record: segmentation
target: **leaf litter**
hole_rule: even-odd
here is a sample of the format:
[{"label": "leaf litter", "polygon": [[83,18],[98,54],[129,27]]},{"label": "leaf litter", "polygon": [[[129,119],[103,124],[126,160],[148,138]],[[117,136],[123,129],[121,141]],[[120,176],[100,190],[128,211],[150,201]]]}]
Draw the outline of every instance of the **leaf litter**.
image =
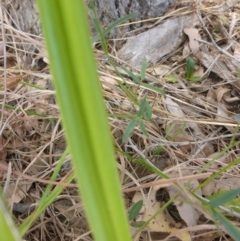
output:
[{"label": "leaf litter", "polygon": [[[118,150],[119,167],[123,189],[143,185],[158,178],[157,173],[151,171],[155,168],[172,178],[187,175],[195,175],[201,170],[215,173],[239,158],[239,142],[238,115],[240,110],[239,85],[239,1],[204,1],[193,3],[189,1],[179,1],[160,19],[149,19],[144,32],[137,35],[133,32],[130,40],[111,40],[111,55],[118,68],[125,66],[129,72],[119,70],[117,74],[99,48],[95,50],[99,73],[113,137]],[[12,209],[15,220],[20,225],[29,214],[30,209],[16,209],[16,203],[29,207],[37,204],[61,155],[66,147],[63,131],[59,120],[60,116],[51,82],[46,51],[41,37],[32,35],[9,26],[6,30],[7,42],[16,44],[7,46],[7,67],[0,61],[0,78],[1,94],[3,102],[1,106],[0,175],[2,187],[6,187],[9,205]],[[141,192],[124,193],[127,209],[139,200],[143,200],[143,205],[135,222],[148,220],[165,204],[173,197],[173,204],[161,212],[136,236],[134,240],[172,240],[173,235],[181,240],[231,240],[223,226],[216,227],[212,219],[202,210],[198,200],[190,194],[203,180],[175,181],[175,183],[161,188],[161,201],[156,200],[156,189],[142,188]],[[76,187],[66,187],[62,194],[45,211],[26,234],[25,240],[93,240],[90,232]],[[238,188],[240,180],[239,175],[239,166],[237,163],[218,175],[196,193],[201,197],[207,197]],[[125,143],[121,142],[123,135],[130,122],[141,112],[138,105],[131,100],[119,82],[140,102],[146,97],[146,105],[152,107],[150,120],[144,115],[138,116],[140,125],[135,125]],[[186,76],[186,64],[189,56],[194,60],[193,76],[202,76],[201,81],[187,81]],[[70,172],[71,168],[67,159],[59,174],[58,181]],[[154,168],[150,170],[145,166],[136,163],[137,159],[143,159]],[[147,69],[140,69],[145,58]],[[0,44],[0,56],[3,51],[4,45]],[[135,82],[132,73],[141,81]],[[239,226],[238,219],[231,217]],[[140,229],[135,227],[132,235]],[[177,217],[171,213],[179,212]],[[191,188],[185,184],[193,184]]]}]

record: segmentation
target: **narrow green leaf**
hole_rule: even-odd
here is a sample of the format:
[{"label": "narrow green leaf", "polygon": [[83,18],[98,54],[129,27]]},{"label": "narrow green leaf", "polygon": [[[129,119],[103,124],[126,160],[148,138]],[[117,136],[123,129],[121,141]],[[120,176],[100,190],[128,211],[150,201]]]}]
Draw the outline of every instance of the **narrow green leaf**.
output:
[{"label": "narrow green leaf", "polygon": [[212,208],[213,208],[223,205],[228,202],[233,200],[240,192],[240,188],[238,188],[233,190],[232,190],[225,193],[223,193],[220,195],[216,197],[209,202],[209,206]]},{"label": "narrow green leaf", "polygon": [[186,72],[186,79],[189,80],[190,80],[190,79],[192,76],[194,69],[195,64],[194,60],[190,57],[187,59]]},{"label": "narrow green leaf", "polygon": [[[57,185],[46,198],[40,200],[39,206],[37,208],[31,215],[26,218],[19,228],[19,230],[22,236],[25,235],[25,234],[34,222],[43,212],[48,206],[56,200],[56,199],[62,192],[65,188],[64,186]],[[65,183],[71,183],[75,178],[75,173],[72,173],[65,181]]]},{"label": "narrow green leaf", "polygon": [[201,76],[192,76],[187,80],[194,82],[202,81],[202,80]]},{"label": "narrow green leaf", "polygon": [[143,205],[143,200],[140,200],[134,204],[129,212],[129,216],[128,217],[129,221],[131,221],[138,216],[139,213]]},{"label": "narrow green leaf", "polygon": [[117,80],[116,80],[118,84],[123,91],[126,95],[134,104],[139,105],[138,101],[132,92],[130,91],[129,90],[121,81]]},{"label": "narrow green leaf", "polygon": [[[236,165],[240,163],[240,158],[237,159],[230,163],[226,166],[225,166],[218,171],[212,175],[207,179],[200,184],[195,190],[195,191],[200,189],[216,178],[220,175],[227,170],[229,170],[231,167]],[[228,147],[227,147],[212,159],[209,163],[205,164],[205,166],[198,172],[201,173],[205,170],[206,170],[208,166],[209,166],[222,155],[224,154],[222,153],[226,153],[226,149],[230,148]],[[239,141],[234,144],[239,145],[240,143],[240,141]]]},{"label": "narrow green leaf", "polygon": [[143,228],[141,227],[145,226],[146,222],[142,221],[137,221],[139,222],[132,222],[129,224],[133,227],[138,228]]},{"label": "narrow green leaf", "polygon": [[143,118],[145,105],[146,101],[146,97],[144,97],[140,102],[139,109],[137,115],[139,118]]},{"label": "narrow green leaf", "polygon": [[[135,12],[136,13],[132,13],[121,18],[112,23],[104,30],[103,31],[103,36],[106,37],[111,31],[112,30],[118,26],[119,25],[137,16],[139,14]],[[100,40],[100,36],[99,34],[95,36],[92,39],[93,42],[98,42]]]},{"label": "narrow green leaf", "polygon": [[71,159],[77,182],[81,195],[81,199],[85,208],[85,213],[93,235],[93,239],[97,241],[131,241],[127,216],[121,193],[121,186],[119,180],[111,134],[98,77],[96,69],[96,64],[92,49],[91,43],[90,32],[87,19],[86,8],[84,1],[74,0],[64,0],[58,1],[38,0],[39,11],[42,22],[44,36],[46,37],[46,41],[56,94],[61,114],[67,142],[69,146],[72,159]]},{"label": "narrow green leaf", "polygon": [[146,101],[145,105],[144,118],[149,121],[151,119],[152,115],[152,109],[149,103]]},{"label": "narrow green leaf", "polygon": [[[51,203],[55,201],[59,194],[63,191],[64,187],[65,186],[59,186],[55,187],[52,191],[52,185],[48,185],[43,194],[40,200],[36,209],[31,215],[27,217],[21,225],[19,229],[22,236],[24,235],[34,222],[44,211]],[[56,167],[55,168],[50,180],[54,182],[58,175],[63,163],[64,162],[66,157],[69,153],[69,148],[67,148],[62,155],[58,162]],[[73,180],[74,174],[72,174],[68,179],[69,183]],[[66,182],[67,184],[67,179]]]},{"label": "narrow green leaf", "polygon": [[218,212],[214,210],[213,213],[216,219],[218,219],[220,222],[225,228],[227,232],[233,239],[237,241],[240,240],[240,229],[233,225],[233,223],[231,223],[228,219]]},{"label": "narrow green leaf", "polygon": [[153,152],[153,155],[156,156],[160,154],[164,149],[164,147],[163,146],[159,146],[161,147],[157,147]]},{"label": "narrow green leaf", "polygon": [[145,127],[144,123],[142,119],[139,119],[139,125],[140,129],[145,136],[148,137],[148,134]]},{"label": "narrow green leaf", "polygon": [[145,78],[147,66],[147,63],[146,58],[144,58],[141,65],[141,83]]},{"label": "narrow green leaf", "polygon": [[123,135],[122,142],[125,143],[130,136],[134,129],[138,121],[138,119],[136,118],[132,120],[128,125],[125,130]]},{"label": "narrow green leaf", "polygon": [[4,197],[2,195],[2,191],[0,191],[0,226],[1,230],[0,235],[0,240],[5,241],[22,241],[21,237],[17,228],[15,225],[9,212],[4,201]]},{"label": "narrow green leaf", "polygon": [[146,120],[150,120],[152,115],[152,110],[150,105],[147,101],[145,96],[140,102],[139,110],[137,116],[141,118],[145,118]]},{"label": "narrow green leaf", "polygon": [[164,173],[157,168],[152,164],[149,163],[143,159],[137,159],[133,161],[135,162],[133,163],[136,163],[144,166],[149,170],[156,174],[165,179],[169,179],[169,177]]},{"label": "narrow green leaf", "polygon": [[147,88],[148,89],[149,89],[164,96],[166,95],[164,91],[158,87],[154,86],[150,84],[148,84],[142,83],[141,85]]},{"label": "narrow green leaf", "polygon": [[135,83],[140,84],[141,82],[141,81],[138,76],[137,76],[131,71],[126,68],[127,67],[122,66],[121,69],[125,71],[128,75],[130,77],[134,80],[132,81],[135,81]]}]

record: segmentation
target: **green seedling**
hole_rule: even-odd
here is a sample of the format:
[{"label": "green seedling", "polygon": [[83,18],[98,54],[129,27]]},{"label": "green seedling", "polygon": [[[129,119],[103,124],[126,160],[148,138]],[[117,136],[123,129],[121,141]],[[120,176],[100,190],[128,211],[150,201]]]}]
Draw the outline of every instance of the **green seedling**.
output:
[{"label": "green seedling", "polygon": [[128,125],[124,132],[122,140],[125,143],[130,136],[137,124],[139,124],[140,129],[144,135],[148,136],[148,134],[145,128],[144,122],[143,119],[147,120],[148,122],[151,118],[152,114],[152,110],[150,105],[147,101],[145,96],[140,102],[139,110],[136,116]]},{"label": "green seedling", "polygon": [[186,71],[186,79],[189,81],[200,81],[201,79],[201,77],[199,76],[193,76],[195,64],[195,62],[190,56],[187,60]]},{"label": "green seedling", "polygon": [[[148,134],[145,127],[144,120],[150,121],[152,114],[152,109],[149,103],[147,101],[145,96],[140,102],[139,105],[139,110],[137,114],[128,125],[124,133],[122,140],[125,143],[133,131],[137,124],[139,124],[140,129],[145,136],[148,136]],[[155,92],[160,94],[165,95],[164,91],[157,87],[149,84],[143,83],[142,83],[145,78],[146,74],[147,64],[146,58],[144,58],[141,65],[141,71],[140,76],[138,76],[131,71],[124,67],[122,67],[122,68],[132,79],[136,84],[141,85]]]}]

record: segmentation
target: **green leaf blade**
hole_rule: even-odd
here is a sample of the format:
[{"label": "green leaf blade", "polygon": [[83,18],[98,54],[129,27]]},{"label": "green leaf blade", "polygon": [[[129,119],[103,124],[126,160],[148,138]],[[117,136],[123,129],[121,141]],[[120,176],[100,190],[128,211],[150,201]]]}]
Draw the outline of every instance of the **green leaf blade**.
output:
[{"label": "green leaf blade", "polygon": [[223,205],[228,202],[233,200],[240,192],[240,188],[239,188],[232,190],[228,192],[221,194],[215,198],[210,201],[209,204],[210,207],[213,208]]},{"label": "green leaf blade", "polygon": [[112,240],[119,241],[124,240],[129,241],[131,240],[126,212],[121,194],[121,186],[119,180],[111,135],[101,91],[91,44],[90,32],[87,20],[85,1],[72,0],[70,5],[68,0],[55,1],[37,0],[38,5],[49,56],[51,71],[53,75],[54,84],[67,140],[72,158],[72,163],[81,195],[81,198],[84,205],[87,218],[96,241],[108,241]]},{"label": "green leaf blade", "polygon": [[138,120],[137,118],[136,118],[132,120],[128,125],[124,132],[123,139],[122,137],[122,142],[125,143],[130,136],[134,129],[137,124]]},{"label": "green leaf blade", "polygon": [[229,235],[235,240],[240,240],[240,229],[235,226],[225,217],[221,214],[215,211],[213,213],[217,220],[218,219],[220,222],[224,227]]},{"label": "green leaf blade", "polygon": [[146,87],[146,88],[151,90],[164,96],[166,95],[164,91],[158,87],[154,86],[154,85],[142,83],[142,86]]},{"label": "green leaf blade", "polygon": [[139,120],[139,125],[140,129],[145,136],[148,137],[148,134],[145,127],[144,123],[142,119]]},{"label": "green leaf blade", "polygon": [[187,59],[186,74],[186,79],[189,80],[190,80],[190,79],[192,76],[194,69],[195,64],[194,60],[190,57]]},{"label": "green leaf blade", "polygon": [[131,221],[137,217],[143,205],[143,200],[140,200],[134,204],[129,213],[128,219],[130,220],[128,221]]},{"label": "green leaf blade", "polygon": [[21,237],[17,228],[14,223],[10,214],[3,199],[5,198],[2,195],[2,191],[0,191],[0,225],[1,229],[0,236],[0,240],[13,241],[22,241]]}]

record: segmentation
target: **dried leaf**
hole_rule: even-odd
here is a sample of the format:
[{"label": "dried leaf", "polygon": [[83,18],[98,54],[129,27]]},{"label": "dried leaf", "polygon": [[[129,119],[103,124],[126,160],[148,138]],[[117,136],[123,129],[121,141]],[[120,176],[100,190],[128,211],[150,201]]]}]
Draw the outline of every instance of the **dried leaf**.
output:
[{"label": "dried leaf", "polygon": [[[194,139],[189,135],[185,131],[186,127],[186,123],[181,121],[171,120],[166,123],[165,128],[166,135],[169,139],[180,142],[188,141],[193,141]],[[173,115],[177,117],[183,118],[186,116],[185,115],[181,109],[182,108],[169,97],[167,96],[165,100],[166,107],[169,112]],[[191,145],[183,145],[185,146],[180,146],[179,149],[180,150],[184,153],[189,152],[191,149]]]},{"label": "dried leaf", "polygon": [[197,29],[195,28],[184,28],[184,32],[187,36],[188,34],[189,40],[189,45],[194,55],[197,51],[198,51],[200,46],[197,40],[200,40],[201,38],[201,36],[199,34]]},{"label": "dried leaf", "polygon": [[110,86],[114,85],[115,87],[117,84],[117,83],[115,79],[111,77],[107,76],[101,76],[101,81],[104,89],[107,90],[111,90]]},{"label": "dried leaf", "polygon": [[[208,161],[212,161],[210,160],[215,159],[215,160],[209,167],[209,168],[214,169],[215,169],[215,170],[219,168],[219,166],[225,166],[225,164],[228,164],[234,160],[235,160],[235,155],[232,153],[227,153],[223,155],[220,155],[220,152],[215,152],[208,156]],[[221,157],[216,159],[217,156],[221,156]]]},{"label": "dried leaf", "polygon": [[[223,104],[227,101],[223,100],[228,97],[230,93],[230,90],[226,88],[219,87],[217,90],[211,89],[208,91],[207,98],[208,102],[209,102],[217,107],[217,111],[216,120],[221,121],[226,121],[230,116],[229,117],[230,112],[227,109],[225,104]],[[234,133],[235,129],[234,127],[226,126],[225,127],[232,133]]]},{"label": "dried leaf", "polygon": [[153,75],[157,76],[161,76],[161,77],[169,73],[171,70],[172,69],[171,66],[167,65],[156,65],[156,66],[149,68],[148,71]]},{"label": "dried leaf", "polygon": [[[22,79],[23,77],[24,79],[25,75],[20,75],[22,76],[16,76],[18,77],[12,76],[8,76],[7,79],[7,89],[12,90],[14,90]],[[0,78],[0,87],[3,86],[4,86],[4,78]]]},{"label": "dried leaf", "polygon": [[183,118],[185,117],[185,115],[182,110],[180,106],[169,97],[167,96],[165,100],[165,103],[168,111],[175,116]]},{"label": "dried leaf", "polygon": [[204,72],[204,68],[200,66],[195,68],[198,68],[193,72],[193,76],[198,77],[199,77],[203,76]]},{"label": "dried leaf", "polygon": [[229,95],[230,95],[230,90],[226,88],[219,87],[216,91],[216,95],[218,103],[219,102],[221,102],[224,97],[224,96]]},{"label": "dried leaf", "polygon": [[[180,230],[181,230],[182,226],[181,223],[176,223],[174,219],[170,216],[168,212],[165,210],[165,211],[157,215],[149,224],[146,229],[151,232],[159,232],[174,233]],[[151,190],[146,198],[146,202],[143,206],[139,216],[138,216],[136,221],[147,221],[158,211],[160,207],[160,203],[155,200],[156,192],[153,190]],[[177,237],[183,241],[190,241],[191,239],[189,232],[182,232],[176,235],[176,237]],[[133,202],[135,203],[142,199],[142,195],[140,192],[136,192],[133,198]]]},{"label": "dried leaf", "polygon": [[203,195],[209,196],[213,194],[217,193],[220,191],[229,191],[238,188],[240,185],[240,178],[238,177],[230,177],[228,178],[227,178],[219,180],[214,180],[207,184],[202,188],[202,191]]},{"label": "dried leaf", "polygon": [[[230,59],[231,58],[218,57],[218,53],[211,52],[204,50],[204,52],[202,51],[198,51],[196,54],[196,56],[204,66],[208,69],[213,72],[221,78],[224,79],[229,79],[233,80],[236,79],[237,72],[239,68],[239,62],[232,58]],[[208,68],[211,67],[211,69]]]},{"label": "dried leaf", "polygon": [[3,161],[1,158],[0,160],[0,178],[5,177],[5,176],[7,173],[6,169],[2,168],[1,167],[2,166],[6,167],[7,169],[8,165],[4,158]]},{"label": "dried leaf", "polygon": [[0,159],[1,161],[5,161],[7,153],[6,146],[6,141],[5,140],[1,135],[0,140]]},{"label": "dried leaf", "polygon": [[186,195],[180,189],[173,185],[172,185],[168,187],[167,188],[167,189],[171,198],[176,196],[177,195],[178,195],[174,203],[178,211],[180,216],[185,222],[189,227],[196,225],[200,215],[200,212],[196,209],[195,209],[193,204],[185,202],[184,203],[184,199],[186,202]]},{"label": "dried leaf", "polygon": [[8,203],[12,204],[13,203],[18,203],[23,199],[26,197],[27,193],[30,188],[32,184],[27,181],[23,180],[21,180],[18,182],[18,186],[16,189],[16,183],[11,183],[8,188],[6,194],[6,198],[8,202]]},{"label": "dried leaf", "polygon": [[[185,188],[186,187],[192,191],[193,190],[197,187],[199,186],[199,184],[198,180],[194,179],[194,180],[182,182],[178,182],[178,186],[183,187],[181,188],[180,188],[175,185],[168,186],[167,189],[171,198],[174,198],[174,203],[178,211],[180,216],[185,222],[189,227],[196,225],[198,220],[201,213],[198,210],[195,205],[197,201],[189,194]],[[184,169],[180,171],[181,175],[181,176],[194,175],[189,169]],[[171,177],[180,177],[179,172],[175,171],[169,173],[170,178]],[[201,196],[202,194],[201,190],[198,190],[196,193]],[[190,202],[194,201],[194,203]]]},{"label": "dried leaf", "polygon": [[234,56],[240,59],[240,46],[238,45],[236,46],[235,47],[234,52]]}]

